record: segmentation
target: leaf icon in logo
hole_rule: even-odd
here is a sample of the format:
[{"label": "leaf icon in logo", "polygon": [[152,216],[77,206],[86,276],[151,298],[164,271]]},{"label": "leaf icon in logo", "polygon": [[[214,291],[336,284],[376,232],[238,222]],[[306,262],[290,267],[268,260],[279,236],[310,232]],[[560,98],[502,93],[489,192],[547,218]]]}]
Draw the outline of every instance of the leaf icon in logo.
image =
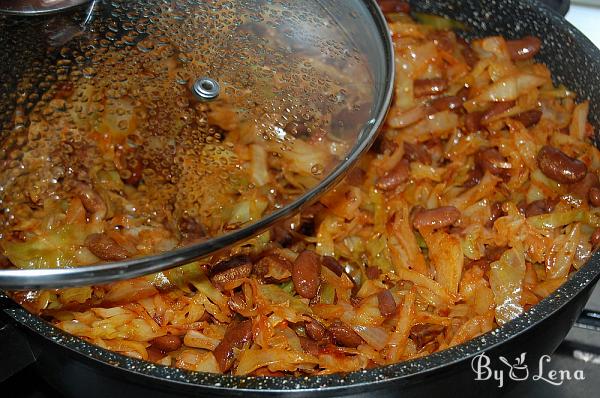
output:
[{"label": "leaf icon in logo", "polygon": [[509,375],[510,379],[516,381],[520,381],[528,379],[529,373],[527,364],[525,362],[526,353],[522,353],[519,357],[515,358],[515,364],[511,365],[505,357],[501,356],[500,355],[499,360],[510,368]]}]

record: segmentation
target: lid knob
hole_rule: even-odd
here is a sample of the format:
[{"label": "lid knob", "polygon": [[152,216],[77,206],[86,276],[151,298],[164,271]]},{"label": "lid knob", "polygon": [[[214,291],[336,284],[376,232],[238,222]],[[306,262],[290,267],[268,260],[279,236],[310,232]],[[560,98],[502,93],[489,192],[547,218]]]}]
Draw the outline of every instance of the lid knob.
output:
[{"label": "lid knob", "polygon": [[192,91],[194,95],[197,99],[205,101],[214,99],[219,96],[220,91],[220,87],[218,83],[213,79],[206,77],[202,77],[195,81],[192,87]]}]

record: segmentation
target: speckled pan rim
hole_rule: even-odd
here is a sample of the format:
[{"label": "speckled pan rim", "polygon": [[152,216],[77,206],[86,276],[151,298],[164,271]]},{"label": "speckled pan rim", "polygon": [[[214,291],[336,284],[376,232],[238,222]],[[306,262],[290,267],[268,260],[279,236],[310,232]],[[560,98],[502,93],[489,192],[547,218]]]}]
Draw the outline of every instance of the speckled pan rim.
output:
[{"label": "speckled pan rim", "polygon": [[[440,368],[468,360],[479,353],[495,348],[524,333],[558,311],[580,294],[600,277],[600,252],[596,252],[588,263],[558,289],[525,314],[501,327],[465,343],[425,357],[392,365],[340,375],[295,378],[253,377],[240,377],[193,372],[152,364],[148,362],[134,359],[102,349],[64,332],[19,307],[3,310],[13,319],[50,341],[64,347],[81,356],[83,360],[104,368],[112,368],[133,379],[144,376],[149,382],[180,387],[203,393],[247,392],[274,395],[285,393],[323,395],[357,393],[361,391],[383,388],[389,383],[432,372]],[[536,1],[529,1],[533,6],[542,8],[542,12],[555,26],[568,30],[588,55],[595,59],[596,65],[600,65],[600,51],[584,36],[565,20]]]}]

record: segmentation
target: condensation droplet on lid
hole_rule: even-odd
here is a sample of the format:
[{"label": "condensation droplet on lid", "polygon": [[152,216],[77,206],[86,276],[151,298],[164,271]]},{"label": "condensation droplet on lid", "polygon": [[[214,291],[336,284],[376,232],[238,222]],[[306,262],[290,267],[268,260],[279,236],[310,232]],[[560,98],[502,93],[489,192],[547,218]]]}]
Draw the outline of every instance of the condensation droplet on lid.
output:
[{"label": "condensation droplet on lid", "polygon": [[316,163],[318,164],[314,164],[311,168],[311,173],[316,176],[320,175],[322,174],[324,170],[324,166],[322,164]]}]

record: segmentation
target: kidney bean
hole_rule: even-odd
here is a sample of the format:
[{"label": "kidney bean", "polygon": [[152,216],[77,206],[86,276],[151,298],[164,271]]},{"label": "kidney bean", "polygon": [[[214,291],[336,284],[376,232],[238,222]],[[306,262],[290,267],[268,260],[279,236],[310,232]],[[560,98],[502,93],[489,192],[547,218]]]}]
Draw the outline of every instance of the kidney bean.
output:
[{"label": "kidney bean", "polygon": [[336,274],[339,277],[346,272],[344,268],[334,257],[330,256],[324,256],[322,259],[322,264],[327,268]]},{"label": "kidney bean", "polygon": [[417,324],[411,328],[410,335],[411,338],[419,348],[434,340],[438,334],[439,334],[444,330],[444,326],[440,325],[430,324]]},{"label": "kidney bean", "polygon": [[579,160],[570,157],[560,150],[550,146],[544,146],[539,152],[537,158],[538,165],[542,172],[548,177],[560,183],[574,183],[584,178],[587,172],[587,166]]},{"label": "kidney bean", "polygon": [[106,216],[107,210],[106,204],[99,194],[90,187],[82,183],[80,183],[75,187],[75,191],[78,197],[81,201],[85,209],[97,219],[100,220]]},{"label": "kidney bean", "polygon": [[600,228],[597,228],[593,233],[590,238],[590,242],[592,245],[593,249],[596,249],[600,244]]},{"label": "kidney bean", "polygon": [[395,0],[378,0],[379,7],[381,8],[382,12],[387,13],[404,13],[408,14],[410,11],[410,7],[409,3],[405,1]]},{"label": "kidney bean", "polygon": [[443,93],[448,87],[448,83],[446,79],[440,78],[433,78],[431,79],[416,79],[413,84],[413,91],[415,97],[420,97],[433,95],[437,95]]},{"label": "kidney bean", "polygon": [[434,31],[428,34],[428,39],[433,41],[434,43],[440,50],[452,53],[454,49],[454,36],[455,38],[454,32],[446,31]]},{"label": "kidney bean", "polygon": [[528,128],[536,124],[540,121],[542,115],[542,111],[538,109],[526,111],[512,117],[514,119],[522,123],[524,127]]},{"label": "kidney bean", "polygon": [[254,264],[253,273],[263,279],[269,273],[268,282],[272,282],[279,283],[289,279],[290,278],[277,279],[272,275],[284,275],[286,270],[291,272],[293,268],[293,264],[287,259],[274,253],[269,253],[263,257],[257,262]]},{"label": "kidney bean", "polygon": [[388,171],[381,177],[380,177],[376,183],[377,188],[385,191],[392,190],[404,182],[409,179],[409,163],[406,159],[402,159],[394,168]]},{"label": "kidney bean", "polygon": [[349,172],[347,177],[346,178],[346,182],[351,185],[359,187],[360,186],[365,182],[367,175],[367,174],[363,168],[359,167],[355,167]]},{"label": "kidney bean", "polygon": [[414,215],[413,222],[414,228],[419,229],[429,227],[436,229],[446,227],[451,225],[459,219],[461,215],[460,211],[455,206],[445,206],[437,208],[419,211]]},{"label": "kidney bean", "polygon": [[378,302],[378,307],[380,312],[382,316],[387,317],[395,313],[397,308],[396,303],[393,296],[389,290],[384,290],[377,294]]},{"label": "kidney bean", "polygon": [[300,344],[303,350],[308,353],[315,356],[319,355],[320,351],[318,343],[312,339],[301,336],[299,336]]},{"label": "kidney bean", "polygon": [[206,229],[203,224],[197,222],[193,217],[184,216],[179,219],[178,228],[181,233],[186,240],[190,241],[195,240],[206,237],[207,233]]},{"label": "kidney bean", "polygon": [[253,266],[249,257],[244,255],[238,255],[218,263],[210,269],[209,276],[214,285],[222,286],[235,280],[249,277],[252,271]]},{"label": "kidney bean", "polygon": [[465,129],[467,133],[474,133],[478,131],[481,127],[481,121],[483,114],[483,112],[476,111],[466,115],[464,125]]},{"label": "kidney bean", "polygon": [[476,186],[480,182],[482,177],[484,176],[484,172],[480,166],[476,165],[472,170],[470,170],[466,180],[463,184],[462,186],[465,188],[470,188]]},{"label": "kidney bean", "polygon": [[321,260],[319,256],[314,252],[309,250],[305,250],[298,255],[293,265],[292,278],[296,292],[302,297],[310,299],[314,298],[317,294],[320,286]]},{"label": "kidney bean", "polygon": [[538,200],[532,202],[526,206],[524,212],[526,218],[531,217],[542,214],[546,214],[552,212],[558,201],[550,199],[544,199]]},{"label": "kidney bean", "polygon": [[339,321],[334,321],[328,328],[334,339],[336,344],[347,347],[355,348],[363,343],[363,339],[350,327],[343,323]]},{"label": "kidney bean", "polygon": [[247,305],[244,294],[240,292],[236,292],[233,296],[229,298],[228,303],[229,308],[233,311],[238,313],[241,311],[245,310]]},{"label": "kidney bean", "polygon": [[469,96],[469,87],[465,86],[458,91],[456,95],[463,103],[468,100]]},{"label": "kidney bean", "polygon": [[310,129],[304,121],[292,121],[287,123],[284,129],[287,133],[292,135],[295,137],[306,137],[310,136]]},{"label": "kidney bean", "polygon": [[293,242],[293,237],[288,229],[279,225],[277,225],[272,228],[271,232],[271,236],[273,241],[279,243],[282,247],[286,247],[290,246]]},{"label": "kidney bean", "polygon": [[584,200],[589,200],[589,192],[592,187],[600,188],[600,181],[597,176],[594,172],[588,172],[583,179],[569,186],[569,192],[574,195]]},{"label": "kidney bean", "polygon": [[506,163],[506,160],[500,153],[496,148],[488,148],[478,151],[475,156],[475,161],[478,166],[482,169],[491,173],[491,174],[498,175],[505,173],[508,170],[502,166]]},{"label": "kidney bean", "polygon": [[485,124],[491,119],[496,116],[499,115],[513,107],[517,101],[501,101],[495,102],[481,115],[480,123]]},{"label": "kidney bean", "polygon": [[479,57],[475,51],[467,44],[466,43],[466,47],[461,50],[461,54],[462,54],[465,61],[469,67],[473,68],[477,63],[479,61]]},{"label": "kidney bean", "polygon": [[464,101],[457,96],[445,96],[443,97],[439,97],[431,101],[431,106],[438,112],[449,110],[456,110],[461,108]]},{"label": "kidney bean", "polygon": [[378,267],[374,266],[367,266],[366,269],[366,274],[367,278],[372,280],[377,279],[378,279],[381,273],[380,269]]},{"label": "kidney bean", "polygon": [[592,187],[589,191],[589,195],[588,195],[590,203],[595,207],[600,207],[600,188],[596,187]]},{"label": "kidney bean", "polygon": [[214,350],[213,353],[221,371],[224,372],[228,371],[232,366],[234,361],[233,352],[234,348],[241,348],[244,344],[252,339],[252,321],[249,319],[235,324],[231,324],[227,329],[223,338]]},{"label": "kidney bean", "polygon": [[176,335],[172,335],[168,334],[170,335],[166,335],[154,338],[151,342],[152,346],[164,353],[174,351],[180,348],[182,344],[181,338]]},{"label": "kidney bean", "polygon": [[486,227],[491,228],[492,228],[494,223],[499,217],[503,216],[504,213],[502,209],[502,202],[496,201],[491,206],[491,212],[489,221],[486,223]]},{"label": "kidney bean", "polygon": [[103,260],[110,261],[117,261],[127,259],[129,256],[129,252],[117,243],[114,239],[103,233],[96,233],[88,236],[85,240],[84,244],[94,255]]},{"label": "kidney bean", "polygon": [[511,40],[506,41],[506,43],[511,59],[515,61],[528,60],[532,58],[540,51],[541,45],[541,41],[539,38],[532,36],[527,36],[521,39]]},{"label": "kidney bean", "polygon": [[424,164],[430,165],[432,162],[432,158],[430,154],[425,145],[421,144],[412,144],[405,141],[403,144],[405,153],[404,156],[407,160],[411,161],[417,161]]},{"label": "kidney bean", "polygon": [[316,341],[322,341],[328,337],[328,332],[326,328],[320,323],[313,319],[310,321],[305,323],[305,329],[307,336]]},{"label": "kidney bean", "polygon": [[373,146],[374,150],[378,153],[392,153],[396,150],[398,146],[394,141],[387,138],[382,134],[380,134],[376,139]]}]

